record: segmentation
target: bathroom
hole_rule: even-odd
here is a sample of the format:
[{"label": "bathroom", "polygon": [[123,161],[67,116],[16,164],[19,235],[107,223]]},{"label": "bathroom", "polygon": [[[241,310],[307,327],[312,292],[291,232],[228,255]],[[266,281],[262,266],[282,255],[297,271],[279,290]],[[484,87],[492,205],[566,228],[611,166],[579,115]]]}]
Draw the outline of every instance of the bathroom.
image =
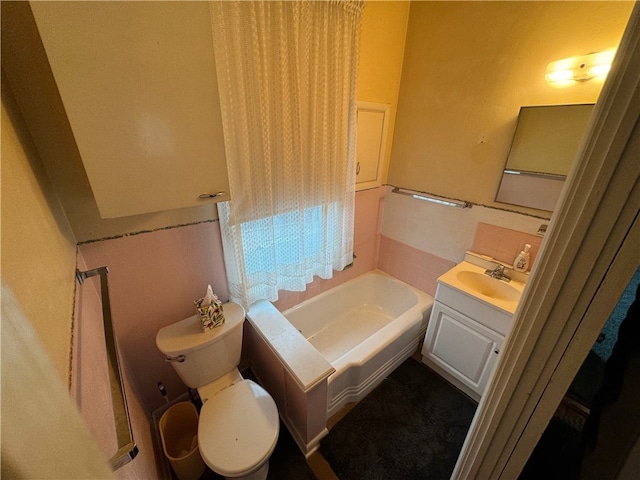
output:
[{"label": "bathroom", "polygon": [[[381,186],[361,190],[356,194],[355,264],[332,279],[311,284],[307,292],[284,295],[277,305],[281,310],[329,287],[378,266],[433,295],[436,277],[461,260],[465,251],[471,248],[479,225],[507,235],[516,230],[534,237],[540,225],[548,223],[550,213],[496,204],[494,200],[520,105],[596,102],[602,84],[586,82],[564,89],[546,84],[543,71],[549,61],[617,45],[633,5],[629,2],[593,3],[461,4],[457,2],[372,2],[364,10],[357,99],[392,105]],[[216,209],[214,204],[111,219],[101,218],[61,105],[28,97],[33,83],[44,96],[56,91],[45,69],[30,70],[31,83],[11,82],[17,62],[3,37],[2,207],[3,229],[3,282],[8,284],[33,325],[63,384],[92,411],[105,399],[90,378],[76,378],[97,359],[81,360],[96,339],[83,326],[88,318],[100,319],[99,294],[76,286],[75,271],[105,265],[110,268],[110,288],[117,340],[128,373],[130,413],[144,433],[149,413],[164,403],[155,383],[161,378],[171,397],[185,390],[154,345],[155,332],[162,326],[191,314],[192,304],[208,283],[224,298],[227,289]],[[390,185],[475,203],[472,209],[444,208],[392,193]],[[149,455],[150,437],[137,435],[141,457],[130,465],[131,477],[155,471],[155,460]],[[478,44],[472,34],[482,15],[510,19],[493,26],[487,45]],[[3,36],[12,29],[11,21],[31,23],[23,7],[3,4]],[[457,28],[443,33],[437,26],[446,20]],[[35,50],[27,55],[33,62],[40,58]],[[89,339],[75,344],[86,333]],[[435,45],[430,52],[423,45]]]}]

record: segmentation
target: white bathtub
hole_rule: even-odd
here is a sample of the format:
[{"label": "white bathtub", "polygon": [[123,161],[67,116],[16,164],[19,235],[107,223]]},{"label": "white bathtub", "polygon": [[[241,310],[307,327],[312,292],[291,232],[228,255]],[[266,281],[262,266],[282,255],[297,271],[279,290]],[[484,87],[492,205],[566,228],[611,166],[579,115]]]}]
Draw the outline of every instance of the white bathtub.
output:
[{"label": "white bathtub", "polygon": [[284,312],[284,316],[331,365],[335,370],[327,379],[327,420],[348,403],[360,400],[376,386],[401,363],[414,353],[424,336],[434,297],[378,270],[373,270],[308,300]]}]

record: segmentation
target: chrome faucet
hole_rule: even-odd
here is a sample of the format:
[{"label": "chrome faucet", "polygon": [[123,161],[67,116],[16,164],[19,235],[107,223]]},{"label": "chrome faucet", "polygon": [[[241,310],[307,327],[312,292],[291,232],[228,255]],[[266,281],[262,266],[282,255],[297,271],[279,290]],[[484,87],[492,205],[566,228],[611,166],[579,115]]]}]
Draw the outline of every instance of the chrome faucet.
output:
[{"label": "chrome faucet", "polygon": [[486,274],[493,278],[507,282],[508,282],[512,279],[510,277],[506,275],[506,268],[505,266],[500,264],[496,266],[493,270],[488,269],[485,271],[485,275]]}]

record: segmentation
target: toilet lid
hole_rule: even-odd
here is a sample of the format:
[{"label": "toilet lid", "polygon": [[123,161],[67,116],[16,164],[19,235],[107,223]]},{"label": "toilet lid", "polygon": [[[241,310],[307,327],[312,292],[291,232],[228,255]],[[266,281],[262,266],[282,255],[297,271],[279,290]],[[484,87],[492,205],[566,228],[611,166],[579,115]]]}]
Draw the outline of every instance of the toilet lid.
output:
[{"label": "toilet lid", "polygon": [[200,414],[198,429],[199,449],[204,461],[219,474],[232,477],[238,476],[259,466],[269,457],[275,448],[279,431],[279,418],[275,402],[264,389],[252,381],[244,380],[221,391],[203,404]]}]

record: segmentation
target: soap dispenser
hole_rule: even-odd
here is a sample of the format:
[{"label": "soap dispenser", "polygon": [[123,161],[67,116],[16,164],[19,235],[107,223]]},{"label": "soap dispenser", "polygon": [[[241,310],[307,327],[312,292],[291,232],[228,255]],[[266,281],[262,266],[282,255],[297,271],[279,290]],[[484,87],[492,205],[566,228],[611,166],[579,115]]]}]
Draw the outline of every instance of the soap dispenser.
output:
[{"label": "soap dispenser", "polygon": [[532,245],[529,244],[525,244],[524,249],[518,255],[514,261],[513,267],[515,271],[524,272],[529,268],[530,255],[529,251]]}]

